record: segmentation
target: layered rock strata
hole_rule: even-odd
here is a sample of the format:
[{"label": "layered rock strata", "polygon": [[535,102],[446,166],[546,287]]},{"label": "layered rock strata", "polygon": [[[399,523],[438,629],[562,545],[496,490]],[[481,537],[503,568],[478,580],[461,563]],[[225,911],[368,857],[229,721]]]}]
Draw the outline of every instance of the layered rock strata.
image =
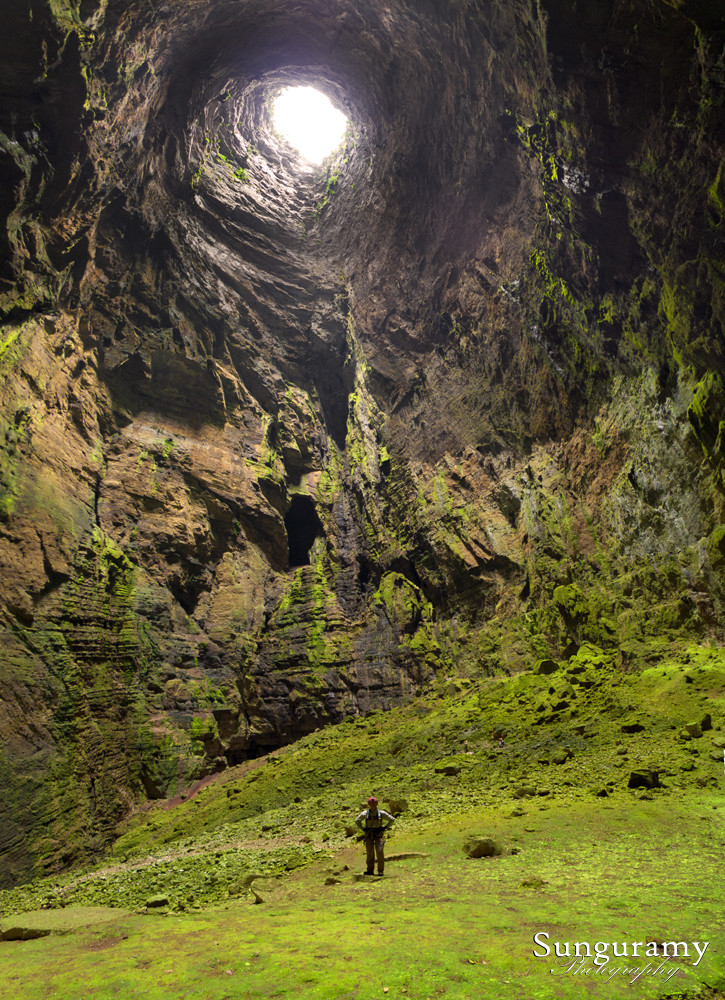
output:
[{"label": "layered rock strata", "polygon": [[[725,393],[722,377],[725,313],[724,16],[699,0],[573,4],[566,0],[418,2],[287,0],[183,0],[168,6],[116,0],[9,0],[1,75],[0,196],[3,248],[0,276],[0,597],[4,813],[0,822],[5,883],[101,848],[137,801],[171,794],[209,770],[238,762],[331,721],[405,699],[440,674],[527,669],[539,658],[568,658],[585,642],[610,650],[630,669],[682,638],[720,638],[723,624]],[[329,94],[351,121],[343,147],[322,169],[307,166],[271,128],[269,102],[280,86],[311,83]]]}]

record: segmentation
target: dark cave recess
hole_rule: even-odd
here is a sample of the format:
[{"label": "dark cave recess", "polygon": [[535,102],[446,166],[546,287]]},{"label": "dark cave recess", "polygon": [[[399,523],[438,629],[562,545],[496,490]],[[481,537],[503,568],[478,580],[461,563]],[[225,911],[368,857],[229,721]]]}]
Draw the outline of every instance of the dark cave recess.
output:
[{"label": "dark cave recess", "polygon": [[288,538],[289,550],[289,565],[290,569],[310,564],[310,552],[316,539],[324,537],[324,528],[316,512],[313,500],[309,497],[301,495],[292,495],[290,507],[284,518]]}]

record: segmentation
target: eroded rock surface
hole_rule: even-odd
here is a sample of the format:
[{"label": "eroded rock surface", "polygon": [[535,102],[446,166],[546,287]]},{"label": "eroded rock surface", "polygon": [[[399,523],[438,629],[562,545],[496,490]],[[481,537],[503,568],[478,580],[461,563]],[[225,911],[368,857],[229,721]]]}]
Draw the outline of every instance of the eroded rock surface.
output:
[{"label": "eroded rock surface", "polygon": [[[565,0],[420,3],[182,0],[168,6],[116,0],[8,0],[0,75],[0,198],[3,250],[0,274],[0,578],[3,879],[8,882],[101,848],[137,800],[172,795],[199,777],[349,715],[403,700],[436,677],[571,661],[589,676],[601,661],[634,667],[681,637],[722,636],[725,285],[724,14],[696,0],[576,5]],[[297,81],[323,88],[351,119],[343,149],[324,168],[311,169],[270,128],[269,95]]]}]

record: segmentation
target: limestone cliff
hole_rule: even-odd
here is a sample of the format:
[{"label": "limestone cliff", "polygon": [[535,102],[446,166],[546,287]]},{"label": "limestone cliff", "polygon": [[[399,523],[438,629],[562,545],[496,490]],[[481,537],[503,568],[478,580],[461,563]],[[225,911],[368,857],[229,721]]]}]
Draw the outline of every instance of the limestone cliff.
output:
[{"label": "limestone cliff", "polygon": [[[377,0],[179,0],[171,6],[136,0],[8,0],[0,74],[0,371],[0,579],[3,880],[9,882],[101,848],[139,798],[165,796],[199,776],[351,714],[401,701],[439,673],[527,669],[540,657],[567,658],[585,641],[617,652],[621,666],[635,667],[684,637],[722,638],[724,589],[725,351],[725,14],[707,0],[592,0],[403,0],[392,7]],[[323,169],[309,169],[271,128],[269,99],[281,86],[300,81],[325,90],[351,120],[343,147]]]}]

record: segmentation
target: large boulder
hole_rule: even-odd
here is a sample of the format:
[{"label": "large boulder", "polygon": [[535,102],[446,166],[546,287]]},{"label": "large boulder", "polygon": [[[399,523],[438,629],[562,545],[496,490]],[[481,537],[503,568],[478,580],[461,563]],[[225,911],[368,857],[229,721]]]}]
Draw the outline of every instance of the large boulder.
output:
[{"label": "large boulder", "polygon": [[484,857],[490,857],[502,855],[503,850],[494,837],[486,835],[471,835],[464,840],[463,849],[464,853],[470,858],[476,859]]},{"label": "large boulder", "polygon": [[147,899],[145,904],[147,909],[167,907],[169,904],[169,899],[167,895],[162,894],[158,894]]},{"label": "large boulder", "polygon": [[643,731],[646,727],[638,720],[634,719],[630,719],[621,724],[621,732],[628,734],[634,734]]},{"label": "large boulder", "polygon": [[653,788],[660,787],[659,776],[659,772],[652,769],[643,768],[632,771],[629,778],[628,784],[628,788],[632,789],[641,788]]},{"label": "large boulder", "polygon": [[391,814],[396,817],[402,813],[408,810],[409,807],[407,799],[402,798],[396,799],[391,798],[384,803]]},{"label": "large boulder", "polygon": [[513,797],[517,799],[536,796],[537,792],[536,788],[534,786],[526,785],[521,785],[514,790]]}]

